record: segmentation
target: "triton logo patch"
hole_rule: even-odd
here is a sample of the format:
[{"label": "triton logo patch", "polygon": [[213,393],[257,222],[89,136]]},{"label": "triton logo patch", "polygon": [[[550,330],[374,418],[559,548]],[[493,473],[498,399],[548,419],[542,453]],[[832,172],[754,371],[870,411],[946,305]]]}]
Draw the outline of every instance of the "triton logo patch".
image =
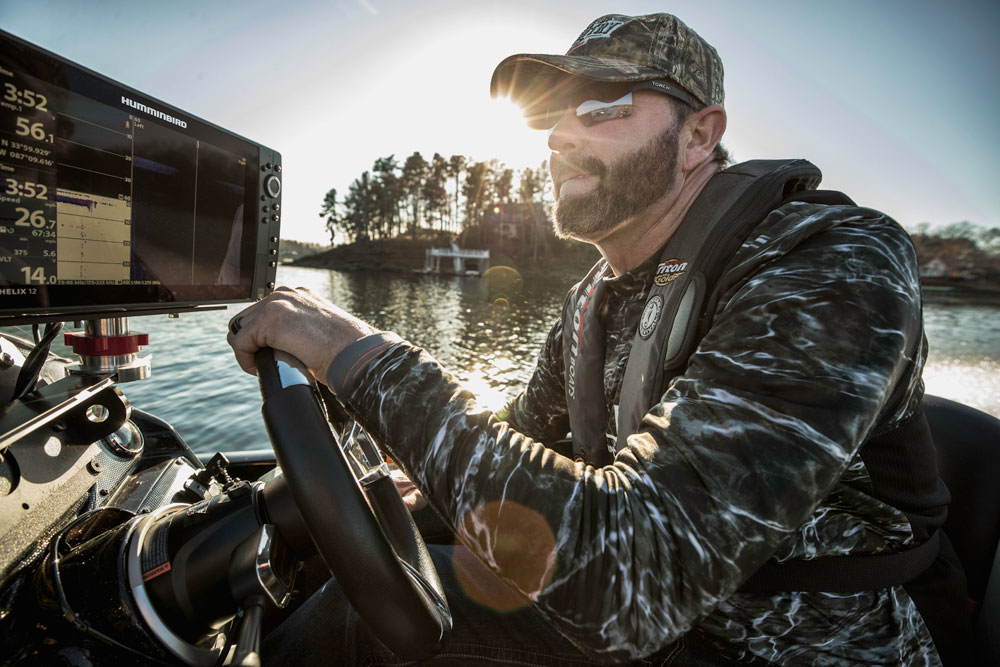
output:
[{"label": "triton logo patch", "polygon": [[666,285],[684,274],[688,266],[686,261],[679,259],[670,259],[658,265],[654,278],[654,283],[659,286]]},{"label": "triton logo patch", "polygon": [[645,307],[641,316],[639,327],[639,334],[643,339],[647,339],[653,333],[662,313],[664,304],[664,300],[662,296],[658,294],[650,298]]}]

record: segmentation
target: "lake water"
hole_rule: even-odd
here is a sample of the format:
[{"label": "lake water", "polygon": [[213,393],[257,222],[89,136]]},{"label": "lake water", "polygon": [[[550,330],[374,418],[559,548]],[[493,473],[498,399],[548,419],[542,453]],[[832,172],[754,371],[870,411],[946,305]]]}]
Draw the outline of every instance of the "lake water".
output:
[{"label": "lake water", "polygon": [[[496,410],[528,380],[539,349],[560,309],[566,291],[578,276],[567,270],[519,274],[505,267],[495,267],[482,278],[461,278],[379,273],[342,273],[328,270],[282,267],[277,275],[279,284],[308,287],[381,328],[393,330],[415,343],[424,346],[488,405]],[[260,412],[260,399],[255,378],[240,371],[225,340],[228,320],[240,308],[233,306],[225,310],[183,315],[176,319],[158,315],[131,319],[131,330],[150,333],[153,372],[149,379],[120,386],[134,405],[168,420],[197,452],[241,450],[269,447]],[[927,392],[957,400],[1000,417],[1000,307],[944,305],[925,306],[925,323],[931,351],[925,374]]]}]

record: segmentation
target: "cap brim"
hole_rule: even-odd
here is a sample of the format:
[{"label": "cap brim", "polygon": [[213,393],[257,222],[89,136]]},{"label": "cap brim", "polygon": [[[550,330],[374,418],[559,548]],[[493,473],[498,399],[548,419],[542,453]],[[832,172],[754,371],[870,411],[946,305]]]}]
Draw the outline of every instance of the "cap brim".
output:
[{"label": "cap brim", "polygon": [[544,118],[550,102],[581,83],[581,79],[612,82],[642,81],[666,77],[666,73],[654,68],[638,66],[634,63],[607,57],[533,54],[517,54],[507,58],[498,65],[493,73],[490,90],[492,98],[507,97],[523,109],[530,125],[540,128],[552,127]]}]

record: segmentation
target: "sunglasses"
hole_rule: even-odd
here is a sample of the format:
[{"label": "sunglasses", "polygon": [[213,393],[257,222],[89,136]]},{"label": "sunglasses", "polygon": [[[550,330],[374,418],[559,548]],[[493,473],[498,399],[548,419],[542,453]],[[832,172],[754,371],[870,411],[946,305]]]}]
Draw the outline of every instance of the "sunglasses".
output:
[{"label": "sunglasses", "polygon": [[696,100],[682,89],[670,83],[658,79],[631,84],[607,84],[585,87],[572,96],[566,96],[561,105],[546,109],[541,123],[537,123],[538,127],[551,129],[562,117],[566,110],[575,108],[575,114],[582,124],[587,127],[610,120],[620,119],[631,115],[634,109],[633,93],[644,90],[659,92],[684,102],[694,108],[699,106]]}]

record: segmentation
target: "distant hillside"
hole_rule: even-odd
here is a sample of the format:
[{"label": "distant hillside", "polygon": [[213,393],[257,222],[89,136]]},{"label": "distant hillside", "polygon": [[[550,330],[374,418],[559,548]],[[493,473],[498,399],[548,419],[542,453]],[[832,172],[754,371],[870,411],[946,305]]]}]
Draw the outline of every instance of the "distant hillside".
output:
[{"label": "distant hillside", "polygon": [[[370,271],[409,272],[423,270],[425,261],[425,251],[432,247],[446,247],[450,244],[446,240],[426,238],[387,238],[362,241],[333,247],[295,261],[294,265],[345,271]],[[490,266],[502,265],[520,267],[557,264],[577,271],[589,268],[600,256],[592,246],[576,242],[560,241],[548,246],[546,254],[535,259],[524,253],[513,252],[507,243],[462,243],[462,247],[485,248],[491,251]]]},{"label": "distant hillside", "polygon": [[344,271],[376,271],[409,272],[423,267],[425,250],[432,245],[429,241],[416,241],[411,239],[393,238],[373,241],[362,241],[323,249],[319,252],[311,253],[293,262],[297,266],[334,269]]}]

